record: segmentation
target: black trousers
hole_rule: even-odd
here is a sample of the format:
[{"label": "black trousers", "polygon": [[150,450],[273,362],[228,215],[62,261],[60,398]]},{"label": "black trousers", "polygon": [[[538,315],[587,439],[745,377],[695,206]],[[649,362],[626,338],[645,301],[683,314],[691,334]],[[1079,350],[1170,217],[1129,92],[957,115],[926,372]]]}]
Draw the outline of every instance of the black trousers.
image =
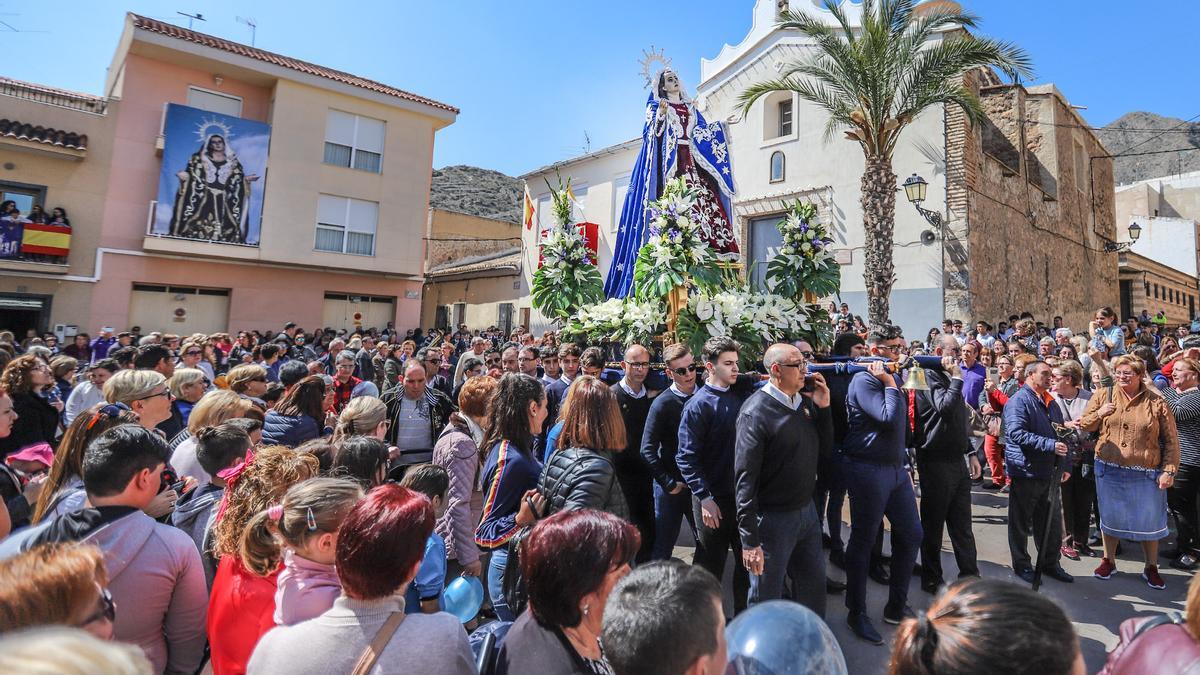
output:
[{"label": "black trousers", "polygon": [[1197,515],[1200,495],[1200,466],[1194,466],[1181,464],[1174,482],[1168,493],[1168,506],[1176,521],[1177,533],[1177,545],[1182,551],[1200,547],[1200,520]]},{"label": "black trousers", "polygon": [[[1009,498],[1009,511],[1008,534],[1013,571],[1034,569],[1028,550],[1028,539],[1032,533],[1042,558],[1043,569],[1052,569],[1059,564],[1062,529],[1062,510],[1057,508],[1051,515],[1050,532],[1047,539],[1046,525],[1050,504],[1050,489],[1058,489],[1058,482],[1050,479],[1040,479],[1020,477],[1012,477]],[[1041,552],[1040,547],[1044,541],[1048,541],[1047,550]]]},{"label": "black trousers", "polygon": [[641,539],[640,547],[635,558],[637,563],[648,562],[651,558],[656,533],[653,484],[653,480],[648,473],[619,473],[617,478],[627,503],[630,521],[638,529]]},{"label": "black trousers", "polygon": [[1087,546],[1092,506],[1096,492],[1094,478],[1090,477],[1085,478],[1082,474],[1082,465],[1072,467],[1070,479],[1060,485],[1063,520],[1063,528],[1062,545],[1075,548]]},{"label": "black trousers", "polygon": [[716,497],[714,500],[721,512],[721,519],[718,527],[714,529],[706,526],[703,521],[700,500],[693,497],[692,503],[698,540],[693,562],[710,572],[719,580],[723,579],[727,556],[731,549],[734,557],[733,586],[734,613],[737,614],[746,609],[750,585],[748,573],[742,561],[742,552],[737,524],[736,507],[734,497]]},{"label": "black trousers", "polygon": [[922,580],[927,583],[940,583],[944,581],[940,554],[944,530],[948,530],[958,570],[959,577],[979,575],[976,545],[972,530],[971,513],[971,482],[968,469],[963,460],[929,461],[919,464],[922,493],[919,510],[923,533],[921,546]]}]

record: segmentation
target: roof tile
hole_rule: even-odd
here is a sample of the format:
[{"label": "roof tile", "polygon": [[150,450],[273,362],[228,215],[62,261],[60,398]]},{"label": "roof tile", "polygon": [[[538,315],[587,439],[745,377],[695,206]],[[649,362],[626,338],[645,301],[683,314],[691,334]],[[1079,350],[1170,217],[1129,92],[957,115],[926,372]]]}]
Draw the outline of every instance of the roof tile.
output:
[{"label": "roof tile", "polygon": [[340,71],[191,30],[135,14],[131,14],[135,27],[170,37],[187,41],[316,76],[359,87],[383,94],[449,111],[456,114],[460,112],[458,108],[381,83]]},{"label": "roof tile", "polygon": [[8,137],[51,145],[68,149],[86,151],[88,139],[87,135],[33,124],[16,120],[0,119],[0,137]]}]

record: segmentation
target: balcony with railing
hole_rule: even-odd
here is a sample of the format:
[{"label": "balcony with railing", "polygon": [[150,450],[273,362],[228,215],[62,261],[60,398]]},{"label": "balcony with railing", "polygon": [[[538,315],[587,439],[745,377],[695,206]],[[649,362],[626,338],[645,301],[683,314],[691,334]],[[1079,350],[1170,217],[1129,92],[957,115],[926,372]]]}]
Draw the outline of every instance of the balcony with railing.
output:
[{"label": "balcony with railing", "polygon": [[106,112],[108,103],[107,99],[97,96],[53,88],[31,83],[0,77],[0,95],[73,110],[101,115]]},{"label": "balcony with railing", "polygon": [[69,225],[35,223],[26,218],[0,218],[0,269],[19,271],[65,274],[69,271],[68,260],[71,245],[72,229]]}]

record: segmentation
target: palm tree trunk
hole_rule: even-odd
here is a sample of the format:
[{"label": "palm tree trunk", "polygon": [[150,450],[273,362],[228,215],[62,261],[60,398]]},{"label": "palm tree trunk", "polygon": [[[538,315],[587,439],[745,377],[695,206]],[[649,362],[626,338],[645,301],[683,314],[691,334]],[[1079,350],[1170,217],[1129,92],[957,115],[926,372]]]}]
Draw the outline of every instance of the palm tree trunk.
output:
[{"label": "palm tree trunk", "polygon": [[863,275],[868,298],[868,316],[870,327],[882,326],[889,323],[890,294],[894,281],[893,247],[895,206],[897,178],[893,171],[890,157],[866,156],[866,167],[861,179],[861,196],[860,201],[865,233],[865,261]]}]

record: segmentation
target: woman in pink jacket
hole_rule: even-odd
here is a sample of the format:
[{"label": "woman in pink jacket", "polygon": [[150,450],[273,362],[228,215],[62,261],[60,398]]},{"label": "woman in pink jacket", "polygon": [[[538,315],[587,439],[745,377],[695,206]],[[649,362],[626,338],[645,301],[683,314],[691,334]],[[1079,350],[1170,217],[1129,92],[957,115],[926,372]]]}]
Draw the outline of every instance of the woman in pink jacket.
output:
[{"label": "woman in pink jacket", "polygon": [[433,462],[447,470],[450,480],[446,512],[436,523],[435,530],[445,541],[447,553],[447,583],[459,576],[479,576],[481,572],[480,552],[474,541],[474,534],[482,512],[482,470],[485,448],[480,447],[488,422],[487,407],[498,386],[493,378],[484,376],[469,379],[462,387],[459,396],[460,411],[453,414],[434,447]]}]

